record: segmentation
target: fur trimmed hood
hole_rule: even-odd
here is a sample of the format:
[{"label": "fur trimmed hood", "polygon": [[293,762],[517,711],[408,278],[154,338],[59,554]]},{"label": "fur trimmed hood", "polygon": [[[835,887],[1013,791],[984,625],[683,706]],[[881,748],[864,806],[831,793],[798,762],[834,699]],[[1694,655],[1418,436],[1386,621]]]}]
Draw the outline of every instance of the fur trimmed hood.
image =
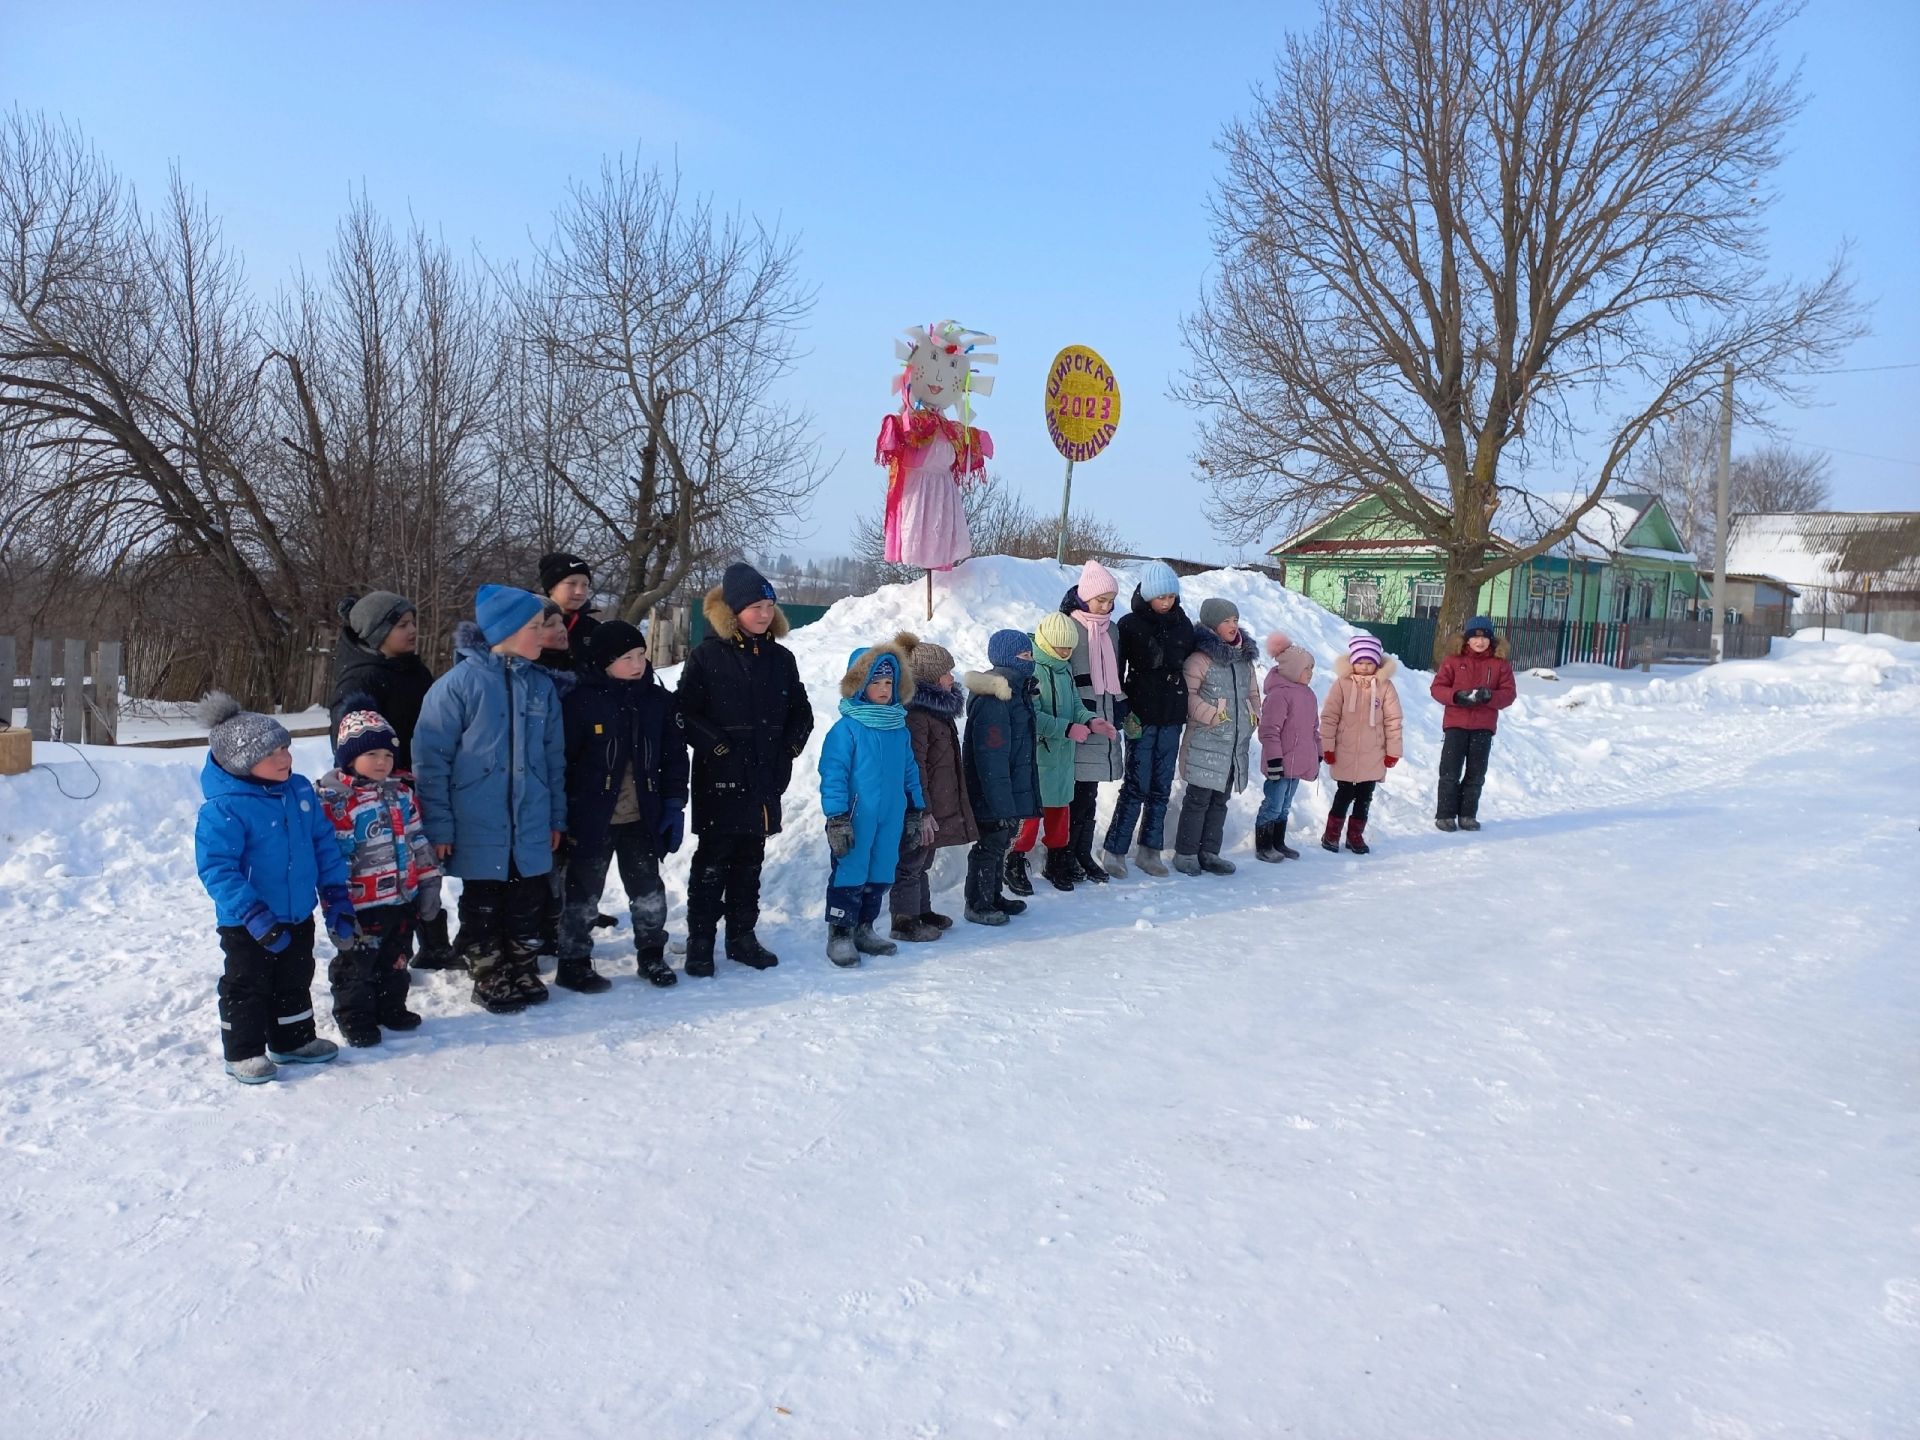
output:
[{"label": "fur trimmed hood", "polygon": [[1226,661],[1235,653],[1251,663],[1258,651],[1251,637],[1244,629],[1240,631],[1238,643],[1230,645],[1225,641],[1210,627],[1196,624],[1193,628],[1195,648],[1207,654],[1210,659]]},{"label": "fur trimmed hood", "polygon": [[840,694],[843,699],[852,699],[860,695],[868,683],[872,670],[882,657],[891,657],[894,661],[896,677],[894,698],[890,703],[903,707],[911,703],[916,687],[910,670],[907,652],[896,643],[889,643],[867,647],[856,653],[840,681]]},{"label": "fur trimmed hood", "polygon": [[[744,633],[739,624],[737,614],[726,604],[721,587],[716,585],[707,592],[702,604],[702,610],[712,633],[728,643],[740,643]],[[790,625],[782,609],[776,603],[774,619],[764,637],[775,641],[783,639],[789,633]]]},{"label": "fur trimmed hood", "polygon": [[[1469,655],[1464,631],[1454,631],[1447,636],[1441,654],[1446,655]],[[1493,657],[1505,660],[1510,658],[1510,648],[1507,638],[1496,634],[1493,645],[1488,653]]]},{"label": "fur trimmed hood", "polygon": [[960,677],[965,688],[971,694],[992,696],[1002,701],[1010,701],[1012,693],[1011,685],[1005,677],[993,672],[967,671]]},{"label": "fur trimmed hood", "polygon": [[[1335,657],[1333,664],[1333,672],[1338,679],[1345,679],[1352,675],[1352,660],[1347,654],[1340,654]],[[1375,672],[1374,679],[1388,679],[1395,675],[1400,667],[1396,657],[1389,655]]]}]

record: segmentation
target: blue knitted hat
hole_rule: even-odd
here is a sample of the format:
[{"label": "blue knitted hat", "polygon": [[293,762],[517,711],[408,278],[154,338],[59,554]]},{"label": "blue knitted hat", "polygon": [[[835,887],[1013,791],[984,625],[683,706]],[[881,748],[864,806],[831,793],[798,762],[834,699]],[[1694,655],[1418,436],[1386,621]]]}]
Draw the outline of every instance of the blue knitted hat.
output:
[{"label": "blue knitted hat", "polygon": [[[896,698],[901,687],[899,669],[893,653],[882,653],[876,658],[862,683],[861,688],[879,678],[890,678],[895,686]],[[848,669],[852,670],[873,647],[862,646],[855,649],[849,654]]]},{"label": "blue knitted hat", "polygon": [[489,584],[481,586],[477,592],[475,608],[476,620],[490,646],[499,644],[543,612],[546,601],[531,592],[513,587]]},{"label": "blue knitted hat", "polygon": [[1007,666],[1019,664],[1018,657],[1024,652],[1031,651],[1033,642],[1028,633],[1013,629],[1003,629],[991,635],[988,642],[988,655],[990,663],[995,666]]},{"label": "blue knitted hat", "polygon": [[1466,623],[1465,634],[1468,638],[1478,634],[1483,634],[1491,639],[1495,634],[1494,625],[1490,618],[1483,616],[1475,616]]},{"label": "blue knitted hat", "polygon": [[1179,580],[1172,568],[1163,561],[1153,560],[1143,566],[1139,572],[1137,584],[1142,599],[1149,601],[1164,596],[1171,595],[1177,598],[1180,594]]}]

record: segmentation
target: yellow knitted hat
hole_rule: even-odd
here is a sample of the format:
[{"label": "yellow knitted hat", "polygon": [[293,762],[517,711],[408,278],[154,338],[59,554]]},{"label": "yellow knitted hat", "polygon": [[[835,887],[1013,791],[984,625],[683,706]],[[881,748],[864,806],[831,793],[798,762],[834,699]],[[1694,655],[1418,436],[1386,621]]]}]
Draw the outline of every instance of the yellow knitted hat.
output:
[{"label": "yellow knitted hat", "polygon": [[1034,632],[1035,641],[1045,646],[1057,657],[1066,658],[1074,652],[1078,636],[1078,627],[1073,620],[1063,613],[1055,611],[1043,618]]}]

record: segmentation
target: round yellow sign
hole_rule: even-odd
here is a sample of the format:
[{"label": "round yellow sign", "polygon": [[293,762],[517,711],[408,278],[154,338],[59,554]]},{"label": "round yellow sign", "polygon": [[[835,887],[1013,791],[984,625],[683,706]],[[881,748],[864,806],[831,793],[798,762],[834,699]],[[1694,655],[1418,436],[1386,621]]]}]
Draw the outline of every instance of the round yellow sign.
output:
[{"label": "round yellow sign", "polygon": [[1091,348],[1074,345],[1061,350],[1050,365],[1046,387],[1045,406],[1048,433],[1057,450],[1070,461],[1085,461],[1097,456],[1113,438],[1121,416],[1121,395],[1115,376],[1104,360]]}]

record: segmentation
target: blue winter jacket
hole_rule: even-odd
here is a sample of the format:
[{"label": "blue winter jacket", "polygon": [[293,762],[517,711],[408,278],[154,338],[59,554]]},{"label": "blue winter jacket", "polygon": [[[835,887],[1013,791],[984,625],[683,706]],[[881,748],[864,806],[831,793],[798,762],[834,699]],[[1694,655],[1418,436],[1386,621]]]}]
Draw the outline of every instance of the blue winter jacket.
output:
[{"label": "blue winter jacket", "polygon": [[[844,714],[824,738],[819,759],[822,811],[827,817],[852,814],[854,847],[833,864],[830,886],[890,885],[896,877],[904,819],[908,808],[925,809],[925,800],[902,701],[912,693],[911,681],[898,684],[896,704],[903,724],[893,729],[874,729]],[[881,646],[856,653],[842,684],[843,698],[861,694],[874,665],[883,654],[894,656],[896,677],[909,674],[905,658],[893,646]]]},{"label": "blue winter jacket", "polygon": [[348,885],[348,870],[331,825],[309,780],[297,774],[282,782],[269,784],[230,775],[208,756],[200,778],[204,797],[195,831],[196,864],[200,879],[214,901],[219,926],[239,926],[255,902],[265,902],[280,923],[295,924],[311,918],[320,886]]},{"label": "blue winter jacket", "polygon": [[964,773],[977,824],[1009,824],[1041,814],[1032,675],[997,667],[982,674],[968,673],[964,681],[970,694],[964,743]]},{"label": "blue winter jacket", "polygon": [[566,829],[564,729],[558,696],[548,673],[536,664],[494,654],[475,625],[464,623],[455,632],[457,663],[427,692],[412,743],[415,778],[427,838],[435,845],[453,845],[446,872],[469,880],[506,880],[511,866],[522,877],[544,875],[552,869],[551,832]]}]

